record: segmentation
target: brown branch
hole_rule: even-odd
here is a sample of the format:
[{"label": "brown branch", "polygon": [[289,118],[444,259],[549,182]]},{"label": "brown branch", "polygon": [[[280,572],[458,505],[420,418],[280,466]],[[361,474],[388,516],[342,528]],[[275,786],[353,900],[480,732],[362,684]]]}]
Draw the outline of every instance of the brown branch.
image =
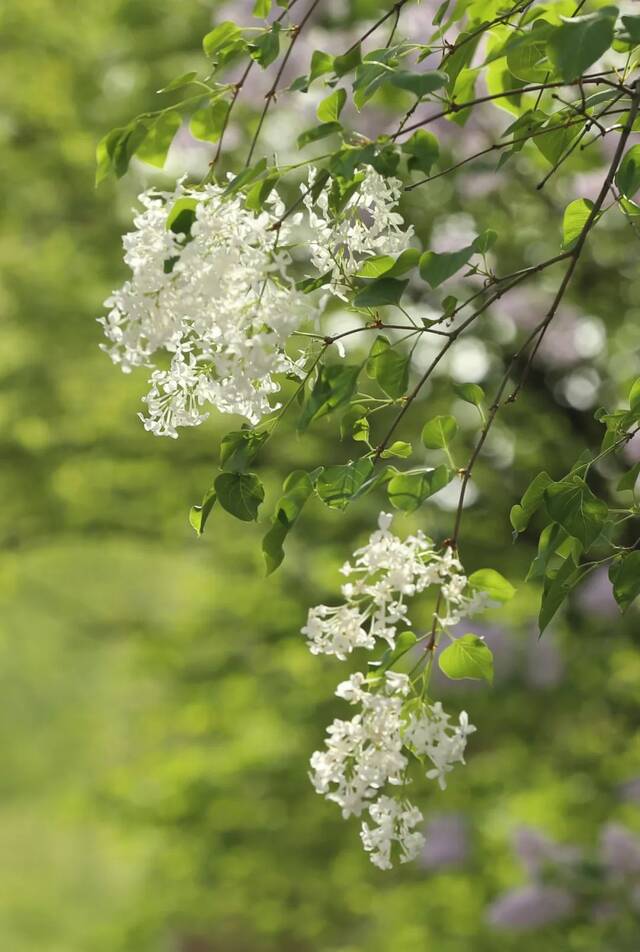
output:
[{"label": "brown branch", "polygon": [[[475,106],[500,99],[522,94],[581,84],[602,85],[608,85],[623,92],[628,90],[620,84],[612,83],[605,78],[608,74],[615,72],[615,70],[609,70],[602,73],[586,76],[573,82],[559,81],[527,85],[519,88],[486,95],[460,103],[453,102],[446,108],[402,129],[402,133],[407,133],[439,119]],[[395,141],[401,131],[397,131],[390,138]]]},{"label": "brown branch", "polygon": [[258,124],[251,143],[245,164],[245,167],[250,165],[253,154],[264,122],[269,108],[276,95],[279,83],[285,69],[294,46],[302,30],[318,5],[321,0],[313,0],[311,5],[298,25],[292,27],[292,36],[291,41],[283,57],[272,85],[265,96],[265,103],[259,119]]},{"label": "brown branch", "polygon": [[[254,60],[250,60],[239,80],[235,85],[234,91],[226,114],[224,118],[220,136],[215,155],[210,164],[212,173],[221,155],[224,136],[226,131],[232,110],[254,64]],[[287,16],[297,0],[291,0],[287,8],[278,16],[274,22],[279,23]]]},{"label": "brown branch", "polygon": [[391,17],[399,14],[402,8],[409,0],[397,0],[393,7],[377,21],[356,41],[346,50],[344,55],[346,55],[354,50],[370,36]]},{"label": "brown branch", "polygon": [[[628,117],[614,155],[599,194],[594,203],[589,216],[574,246],[571,250],[569,264],[549,310],[544,318],[534,329],[511,359],[501,381],[489,414],[464,472],[451,543],[457,547],[460,531],[466,491],[476,461],[480,453],[499,410],[503,405],[514,401],[526,383],[529,371],[538,349],[546,332],[558,309],[573,275],[588,236],[598,217],[612,184],[633,126],[640,104],[640,84],[637,83]],[[509,397],[503,402],[503,397],[512,371],[518,361],[535,339],[535,345],[529,356],[519,383]]]}]

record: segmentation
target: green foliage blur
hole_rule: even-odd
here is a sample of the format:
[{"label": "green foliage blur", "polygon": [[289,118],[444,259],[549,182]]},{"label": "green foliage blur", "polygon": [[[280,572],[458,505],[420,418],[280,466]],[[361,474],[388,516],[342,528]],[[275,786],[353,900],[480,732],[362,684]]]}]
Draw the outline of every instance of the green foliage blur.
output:
[{"label": "green foliage blur", "polygon": [[[2,494],[0,581],[2,779],[0,783],[0,945],[9,952],[409,952],[502,952],[632,950],[638,925],[631,912],[612,921],[591,916],[584,904],[563,922],[540,930],[495,931],[486,911],[499,894],[526,881],[511,847],[515,829],[529,825],[557,840],[595,850],[604,824],[614,821],[640,832],[639,806],[622,791],[640,775],[638,612],[622,620],[605,593],[577,599],[538,643],[535,626],[537,587],[523,584],[534,538],[512,542],[507,512],[542,465],[559,478],[584,447],[597,445],[601,432],[592,410],[561,398],[565,366],[536,370],[493,445],[494,463],[478,471],[478,499],[465,517],[464,558],[470,570],[493,564],[518,586],[518,598],[490,618],[497,671],[495,687],[442,687],[452,708],[466,707],[479,730],[470,743],[468,766],[454,774],[446,794],[427,784],[415,795],[428,818],[462,817],[467,853],[455,864],[419,863],[384,874],[372,867],[360,847],[357,821],[343,822],[336,808],[315,794],[306,776],[307,760],[341,706],[331,695],[344,670],[332,660],[312,658],[298,633],[308,607],[336,593],[339,566],[373,525],[382,500],[368,497],[342,515],[311,504],[289,541],[282,569],[265,579],[258,527],[240,525],[218,510],[197,540],[186,518],[216,473],[215,443],[232,425],[218,418],[174,441],[153,438],[136,419],[143,378],[122,376],[99,350],[101,301],[124,279],[120,245],[144,171],[93,190],[95,144],[107,130],[154,104],[154,91],[180,72],[201,68],[200,39],[211,27],[215,4],[201,0],[5,0],[0,11],[2,212],[0,251]],[[590,253],[600,268],[583,267],[570,301],[575,314],[594,314],[606,330],[604,346],[587,361],[610,375],[599,401],[615,406],[638,369],[640,279],[632,234],[624,220],[597,232]],[[542,257],[557,248],[562,208],[570,199],[556,183],[532,200],[532,187],[549,166],[524,160],[496,192],[443,180],[436,194],[423,193],[414,215],[426,231],[447,201],[453,216],[469,216],[507,237],[497,249],[509,271],[512,244],[536,243]],[[292,431],[265,460],[271,509],[286,473],[330,451],[332,432],[320,426],[300,442]],[[451,406],[451,385],[442,377],[412,413],[413,426]],[[419,516],[400,520],[442,538],[450,530],[451,512],[430,504]],[[334,7],[338,27],[379,14],[384,4],[362,0]],[[601,166],[598,145],[579,159],[585,177]]]}]

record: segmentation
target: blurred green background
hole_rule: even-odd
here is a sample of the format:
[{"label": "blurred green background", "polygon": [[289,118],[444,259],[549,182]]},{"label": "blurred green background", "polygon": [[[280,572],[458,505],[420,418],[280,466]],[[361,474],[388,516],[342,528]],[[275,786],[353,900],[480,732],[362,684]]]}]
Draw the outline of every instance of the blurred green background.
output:
[{"label": "blurred green background", "polygon": [[[307,782],[307,761],[339,707],[331,694],[344,669],[309,654],[298,632],[309,606],[337,592],[337,568],[372,525],[382,500],[368,499],[341,516],[310,506],[279,573],[265,580],[257,527],[240,526],[220,510],[197,541],[185,517],[215,474],[217,439],[233,422],[216,419],[172,442],[147,435],[136,418],[144,376],[123,377],[99,350],[101,301],[124,277],[120,245],[144,171],[94,192],[94,145],[109,128],[154,105],[154,91],[179,72],[202,66],[198,44],[214,18],[216,3],[199,0],[5,0],[0,13],[0,163],[2,168],[0,248],[2,510],[0,580],[2,778],[0,784],[0,946],[8,952],[351,952],[505,950],[630,950],[638,947],[634,909],[592,915],[600,884],[603,830],[624,826],[631,856],[639,826],[640,781],[638,613],[621,621],[603,579],[596,579],[539,643],[535,631],[536,591],[521,582],[532,554],[531,539],[512,545],[507,510],[541,466],[560,476],[584,446],[600,439],[592,417],[597,401],[615,404],[638,369],[640,279],[631,235],[624,221],[607,224],[590,251],[601,269],[583,268],[562,325],[525,396],[496,431],[487,465],[478,471],[478,497],[466,520],[463,553],[469,568],[495,564],[520,587],[516,601],[484,625],[498,658],[496,687],[448,690],[448,707],[467,707],[476,726],[466,769],[455,772],[446,794],[426,785],[414,795],[426,814],[431,845],[420,862],[384,874],[373,868],[359,846],[357,821],[345,823]],[[460,232],[477,220],[507,233],[500,263],[509,271],[524,248],[540,259],[558,246],[550,213],[566,205],[567,179],[531,200],[544,163],[533,155],[499,179],[488,165],[421,197],[414,216]],[[490,912],[499,897],[530,882],[512,847],[522,826],[585,849],[595,884],[559,923],[506,929]],[[491,383],[500,348],[507,346],[515,322],[539,301],[531,291],[494,314],[486,335],[450,373]],[[272,500],[291,465],[315,465],[331,447],[332,429],[320,427],[310,439],[274,440],[265,475]],[[327,5],[339,34],[385,7],[371,0]],[[447,501],[421,511],[420,525],[440,538],[450,530]],[[579,159],[576,175],[587,183],[603,159],[596,147]],[[431,407],[450,406],[451,390],[444,375],[427,397]],[[455,134],[469,152],[486,131],[472,125]],[[247,11],[239,3],[227,5],[225,15]],[[251,122],[251,103],[238,116]]]}]

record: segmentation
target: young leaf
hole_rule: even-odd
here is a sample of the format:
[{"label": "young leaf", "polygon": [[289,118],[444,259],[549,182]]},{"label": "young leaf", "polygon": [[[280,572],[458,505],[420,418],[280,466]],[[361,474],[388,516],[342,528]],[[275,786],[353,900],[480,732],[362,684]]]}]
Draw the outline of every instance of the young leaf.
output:
[{"label": "young leaf", "polygon": [[419,99],[428,94],[446,85],[449,81],[449,77],[446,73],[435,70],[430,72],[422,73],[416,73],[400,70],[396,70],[389,74],[388,78],[388,82],[397,87],[412,93]]},{"label": "young leaf", "polygon": [[305,403],[298,426],[299,431],[306,429],[310,423],[324,416],[350,400],[355,388],[361,365],[336,364],[321,367],[311,393]]},{"label": "young leaf", "polygon": [[389,501],[394,508],[409,512],[414,511],[429,497],[440,490],[450,482],[454,475],[452,470],[444,464],[434,469],[419,473],[400,473],[392,477],[387,486]]},{"label": "young leaf", "polygon": [[347,96],[346,92],[342,87],[335,90],[318,105],[316,112],[317,117],[322,123],[336,122],[339,118],[346,101]]},{"label": "young leaf", "polygon": [[278,58],[280,47],[280,25],[277,21],[272,24],[271,28],[264,32],[261,36],[257,37],[249,47],[251,57],[264,69],[265,69]]},{"label": "young leaf", "polygon": [[229,107],[228,103],[223,100],[217,100],[192,114],[190,122],[190,131],[194,137],[205,141],[216,142],[220,139]]},{"label": "young leaf", "polygon": [[512,507],[510,515],[511,524],[517,533],[523,532],[527,528],[531,518],[543,502],[545,489],[553,482],[549,475],[543,471],[536,476],[525,492],[519,505]]},{"label": "young leaf", "polygon": [[637,144],[628,149],[621,162],[615,177],[616,184],[621,193],[631,200],[640,187],[640,144]]},{"label": "young leaf", "polygon": [[409,171],[419,171],[429,176],[432,167],[439,157],[439,143],[434,134],[426,130],[417,130],[402,146],[402,152],[409,156],[407,166]]},{"label": "young leaf", "polygon": [[203,40],[203,48],[206,56],[213,61],[214,65],[224,65],[232,56],[246,48],[246,42],[239,27],[231,21],[223,21],[205,36]]},{"label": "young leaf", "polygon": [[340,77],[353,70],[361,63],[361,49],[359,43],[346,53],[340,56],[335,57],[333,64],[333,68],[336,76]]},{"label": "young leaf", "polygon": [[412,445],[409,443],[401,441],[395,441],[391,446],[384,450],[381,454],[382,459],[390,458],[394,457],[399,458],[408,458],[412,452]]},{"label": "young leaf", "polygon": [[362,487],[373,471],[373,464],[370,459],[363,458],[349,464],[330,467],[323,469],[317,479],[315,488],[318,495],[328,507],[341,510],[345,508],[354,496]]},{"label": "young leaf", "polygon": [[545,578],[540,610],[538,619],[540,635],[542,634],[563,602],[588,571],[583,567],[577,567],[571,558],[566,558],[559,569],[550,571]]},{"label": "young leaf", "polygon": [[256,0],[253,9],[253,16],[259,18],[265,18],[269,15],[271,8],[271,0]]},{"label": "young leaf", "polygon": [[181,124],[181,117],[176,111],[170,111],[160,115],[149,129],[141,143],[135,150],[136,156],[141,160],[155,167],[162,168],[166,160],[168,151]]},{"label": "young leaf", "polygon": [[330,54],[319,50],[315,50],[312,55],[311,60],[311,65],[309,77],[309,84],[317,78],[334,70],[334,57]]},{"label": "young leaf", "polygon": [[564,212],[562,229],[563,231],[562,250],[569,250],[574,244],[581,234],[585,226],[591,215],[593,208],[593,202],[587,199],[576,199],[567,206]]},{"label": "young leaf", "polygon": [[217,498],[221,506],[232,515],[243,521],[253,521],[257,519],[258,510],[264,498],[264,489],[258,477],[254,474],[224,472],[217,477],[214,485]]},{"label": "young leaf", "polygon": [[397,636],[394,647],[387,649],[379,661],[375,661],[369,662],[369,667],[373,669],[376,676],[381,675],[390,668],[413,647],[417,644],[417,639],[414,633],[409,631],[404,631]]},{"label": "young leaf", "polygon": [[366,365],[367,375],[378,383],[382,390],[393,399],[397,399],[405,394],[408,384],[410,358],[392,348],[386,337],[379,335],[373,343]]},{"label": "young leaf", "polygon": [[446,647],[439,655],[439,667],[445,675],[452,679],[483,679],[492,685],[493,679],[493,656],[491,650],[481,638],[474,634],[465,634]]},{"label": "young leaf", "polygon": [[614,561],[610,567],[609,577],[613,585],[613,594],[622,612],[627,610],[640,593],[640,550],[635,550],[626,553],[618,560]]},{"label": "young leaf", "polygon": [[485,400],[485,394],[483,389],[478,385],[474,383],[458,383],[454,385],[454,390],[461,400],[480,408]]},{"label": "young leaf", "polygon": [[364,308],[398,304],[408,284],[408,280],[400,280],[384,277],[374,281],[356,294],[353,303],[355,307],[360,307]]},{"label": "young leaf", "polygon": [[258,431],[247,426],[239,431],[230,432],[223,437],[220,444],[220,465],[223,470],[234,472],[244,472],[251,464],[268,436],[268,430]]},{"label": "young leaf", "polygon": [[296,470],[289,475],[283,485],[283,494],[277,504],[272,526],[263,538],[262,544],[267,570],[267,574],[271,574],[282,562],[284,557],[283,542],[299,517],[305,504],[313,491],[313,485],[308,473],[302,470]]},{"label": "young leaf", "polygon": [[216,501],[216,493],[212,486],[205,494],[201,504],[192,506],[189,513],[189,523],[195,531],[198,537],[202,536],[206,523]]},{"label": "young leaf", "polygon": [[472,244],[455,252],[439,253],[428,251],[420,257],[419,268],[422,278],[434,289],[456,273],[467,263],[476,250],[475,246]]},{"label": "young leaf", "polygon": [[637,462],[622,476],[617,485],[617,491],[634,491],[636,483],[640,474],[640,462]]},{"label": "young leaf", "polygon": [[489,568],[475,571],[468,578],[469,585],[474,589],[481,591],[487,594],[490,599],[500,602],[505,602],[510,600],[515,594],[515,588],[500,573],[493,569]]},{"label": "young leaf", "polygon": [[342,129],[341,123],[332,121],[311,127],[300,134],[297,139],[297,147],[301,149],[311,142],[317,141],[330,135],[340,133]]},{"label": "young leaf", "polygon": [[617,16],[617,7],[607,6],[593,13],[571,18],[564,18],[561,26],[555,28],[548,36],[547,47],[549,58],[555,66],[561,78],[569,82],[577,79],[608,50],[612,43],[614,23]]},{"label": "young leaf", "polygon": [[440,415],[427,422],[423,428],[421,436],[424,446],[429,449],[444,449],[456,435],[458,428],[458,424],[454,417],[447,415]]},{"label": "young leaf", "polygon": [[592,545],[600,534],[607,520],[608,510],[606,503],[595,496],[582,477],[575,475],[560,482],[551,483],[544,491],[544,498],[550,516],[564,528],[568,534],[578,539],[586,550]]}]

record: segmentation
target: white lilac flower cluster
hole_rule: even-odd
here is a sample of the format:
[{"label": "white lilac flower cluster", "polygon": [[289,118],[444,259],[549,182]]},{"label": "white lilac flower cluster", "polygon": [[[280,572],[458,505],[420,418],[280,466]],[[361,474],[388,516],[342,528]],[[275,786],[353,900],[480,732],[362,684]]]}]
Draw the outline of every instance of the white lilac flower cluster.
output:
[{"label": "white lilac flower cluster", "polygon": [[[138,366],[152,367],[144,425],[156,435],[177,437],[177,427],[198,425],[209,415],[202,409],[211,404],[223,412],[238,413],[255,423],[270,410],[269,396],[279,389],[273,375],[297,370],[295,363],[284,353],[285,341],[311,311],[306,298],[295,290],[287,271],[291,256],[277,245],[286,245],[288,237],[286,222],[277,230],[272,227],[284,210],[276,195],[266,210],[257,215],[245,208],[242,197],[223,198],[223,189],[213,184],[194,190],[179,183],[174,193],[147,191],[139,197],[145,210],[134,219],[135,231],[124,236],[125,262],[133,272],[131,278],[104,303],[111,310],[101,321],[110,344],[103,347],[125,373]],[[177,202],[195,215],[188,234],[173,233],[169,218]]]},{"label": "white lilac flower cluster", "polygon": [[394,178],[386,178],[367,165],[362,182],[338,214],[333,214],[330,209],[329,192],[325,189],[315,198],[313,188],[317,174],[316,168],[310,169],[307,186],[303,186],[303,203],[308,213],[311,236],[309,244],[312,263],[320,274],[329,274],[328,290],[333,294],[347,302],[351,279],[368,257],[382,255],[396,255],[407,249],[414,229],[406,225],[402,216],[396,211],[402,190],[402,182]]},{"label": "white lilac flower cluster", "polygon": [[350,580],[340,588],[346,602],[336,607],[321,605],[309,609],[307,622],[302,631],[308,639],[310,651],[315,654],[335,654],[341,661],[356,648],[374,649],[379,638],[394,648],[399,624],[405,627],[410,624],[407,612],[406,598],[423,592],[431,586],[437,586],[442,594],[439,624],[445,628],[459,623],[462,617],[467,617],[483,609],[487,603],[484,595],[470,591],[461,564],[449,547],[442,554],[435,549],[432,542],[420,531],[402,541],[389,530],[393,516],[382,512],[377,529],[370,537],[368,544],[355,552],[353,564],[347,562],[340,571]]},{"label": "white lilac flower cluster", "polygon": [[[109,343],[101,346],[126,373],[139,366],[151,368],[150,389],[144,399],[147,415],[140,415],[146,429],[157,435],[177,437],[178,427],[199,425],[208,416],[207,407],[242,415],[254,424],[277,407],[269,399],[281,388],[276,378],[282,374],[301,375],[302,357],[292,359],[284,348],[302,322],[317,319],[318,309],[297,289],[290,275],[290,246],[304,215],[283,216],[286,208],[274,191],[258,214],[247,208],[243,195],[224,196],[224,189],[212,183],[193,189],[180,182],[172,193],[149,190],[138,197],[144,210],[134,218],[135,230],[124,236],[125,261],[133,275],[104,302],[110,312],[100,320]],[[346,280],[367,256],[399,252],[406,247],[412,230],[402,230],[403,220],[395,211],[401,184],[369,169],[344,209],[335,220],[328,212],[329,198],[326,188],[313,200],[309,194],[304,198],[309,220],[303,247],[320,273],[333,270],[329,290],[344,297]],[[180,209],[195,216],[189,229],[172,230],[172,219]]]},{"label": "white lilac flower cluster", "polygon": [[[311,755],[311,779],[316,791],[340,806],[344,818],[367,811],[375,826],[363,821],[361,831],[362,844],[376,866],[388,870],[395,843],[402,863],[414,859],[424,845],[424,836],[416,828],[424,820],[421,812],[405,798],[389,796],[385,787],[401,787],[409,782],[407,774],[410,753],[426,766],[426,776],[446,789],[446,776],[457,763],[463,763],[468,735],[476,731],[463,710],[454,724],[439,702],[431,703],[416,695],[409,675],[388,670],[383,673],[356,673],[338,686],[335,695],[360,709],[350,720],[335,719],[328,728],[324,749]],[[390,531],[391,516],[381,513],[378,530],[371,535],[368,545],[354,553],[354,563],[343,567],[344,574],[355,579],[341,587],[346,603],[334,610],[322,605],[311,610],[304,631],[312,653],[334,654],[342,660],[356,647],[374,648],[379,637],[393,648],[398,624],[408,625],[406,599],[433,585],[440,589],[442,610],[438,621],[442,627],[457,623],[460,617],[484,607],[485,597],[466,594],[467,581],[459,561],[451,553],[437,554],[430,540],[419,532],[402,541]]]}]

